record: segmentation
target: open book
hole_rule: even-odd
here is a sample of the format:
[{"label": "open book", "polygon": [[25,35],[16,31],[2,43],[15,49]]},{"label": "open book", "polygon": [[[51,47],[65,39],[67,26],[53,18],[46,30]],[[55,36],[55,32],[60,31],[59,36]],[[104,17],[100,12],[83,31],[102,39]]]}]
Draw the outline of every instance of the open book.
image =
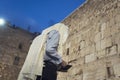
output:
[{"label": "open book", "polygon": [[70,69],[72,66],[73,65],[68,65],[64,67],[62,66],[59,67],[58,71],[63,72],[67,72],[69,68]]}]

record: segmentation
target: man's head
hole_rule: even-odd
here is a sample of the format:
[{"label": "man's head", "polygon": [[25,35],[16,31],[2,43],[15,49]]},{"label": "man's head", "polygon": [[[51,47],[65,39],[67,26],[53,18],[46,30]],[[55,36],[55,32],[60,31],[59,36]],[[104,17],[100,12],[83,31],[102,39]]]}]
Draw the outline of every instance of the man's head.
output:
[{"label": "man's head", "polygon": [[59,33],[58,32],[57,30],[53,30],[51,31],[47,34],[48,36],[48,38],[50,38],[55,34]]}]

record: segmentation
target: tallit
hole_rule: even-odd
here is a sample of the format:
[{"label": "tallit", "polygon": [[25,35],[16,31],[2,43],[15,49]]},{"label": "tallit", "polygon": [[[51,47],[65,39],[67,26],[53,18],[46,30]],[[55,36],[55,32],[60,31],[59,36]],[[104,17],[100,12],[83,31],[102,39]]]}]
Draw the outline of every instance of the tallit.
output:
[{"label": "tallit", "polygon": [[48,33],[52,30],[56,30],[59,31],[61,37],[60,37],[58,49],[58,53],[59,53],[61,54],[58,54],[62,56],[63,50],[63,45],[65,42],[68,36],[68,27],[66,26],[62,23],[58,23],[44,30],[41,35],[37,36],[33,41],[28,52],[28,54],[25,61],[23,66],[20,72],[17,80],[36,80],[36,75],[42,75],[43,61],[43,56],[45,52],[45,45],[47,33]]}]

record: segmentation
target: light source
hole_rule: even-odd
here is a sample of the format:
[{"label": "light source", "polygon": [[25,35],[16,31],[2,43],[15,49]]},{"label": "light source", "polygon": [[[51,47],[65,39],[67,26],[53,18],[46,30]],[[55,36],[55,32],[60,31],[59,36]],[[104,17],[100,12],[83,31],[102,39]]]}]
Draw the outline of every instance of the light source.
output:
[{"label": "light source", "polygon": [[0,19],[0,26],[3,26],[5,24],[5,20],[1,18]]}]

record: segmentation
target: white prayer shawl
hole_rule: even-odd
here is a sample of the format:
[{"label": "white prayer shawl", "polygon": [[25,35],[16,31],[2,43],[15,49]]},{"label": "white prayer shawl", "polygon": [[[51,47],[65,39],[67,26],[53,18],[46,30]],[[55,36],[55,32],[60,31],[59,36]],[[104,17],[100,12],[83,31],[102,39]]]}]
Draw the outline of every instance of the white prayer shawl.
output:
[{"label": "white prayer shawl", "polygon": [[60,35],[60,37],[58,49],[58,53],[61,53],[58,55],[62,56],[63,50],[63,46],[68,36],[68,27],[61,23],[58,23],[44,30],[41,35],[37,36],[33,41],[28,52],[28,54],[25,61],[23,66],[20,72],[17,80],[36,80],[36,75],[42,75],[43,63],[43,58],[45,51],[45,45],[47,34],[48,33],[52,30],[56,30],[59,31]]}]

